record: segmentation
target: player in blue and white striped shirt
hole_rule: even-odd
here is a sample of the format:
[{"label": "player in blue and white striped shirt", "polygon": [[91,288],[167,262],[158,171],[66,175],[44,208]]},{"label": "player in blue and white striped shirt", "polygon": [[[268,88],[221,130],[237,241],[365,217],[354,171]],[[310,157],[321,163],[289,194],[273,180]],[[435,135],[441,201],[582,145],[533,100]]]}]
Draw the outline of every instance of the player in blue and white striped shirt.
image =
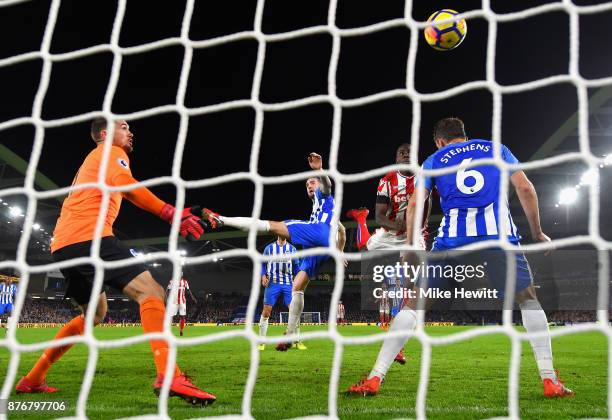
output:
[{"label": "player in blue and white striped shirt", "polygon": [[8,323],[12,314],[14,298],[16,297],[17,290],[17,286],[13,283],[11,278],[6,278],[0,285],[0,316],[6,314],[7,314],[7,329],[8,327]]},{"label": "player in blue and white striped shirt", "polygon": [[[259,336],[266,336],[270,314],[278,298],[282,296],[284,305],[289,307],[292,297],[292,289],[293,279],[299,267],[299,259],[290,259],[286,260],[270,261],[262,263],[261,275],[262,285],[265,289],[262,312],[259,323]],[[264,250],[264,255],[276,255],[280,256],[295,253],[297,249],[284,238],[278,237],[276,241],[267,245]],[[265,344],[259,344],[259,350],[265,350]]]},{"label": "player in blue and white striped shirt", "polygon": [[[297,245],[302,245],[304,249],[330,246],[330,233],[337,238],[336,248],[343,252],[346,241],[346,232],[344,227],[341,223],[333,224],[333,214],[336,207],[332,193],[332,183],[328,176],[323,175],[310,178],[306,181],[306,191],[313,204],[310,220],[291,220],[279,221],[259,220],[248,217],[231,217],[223,216],[206,208],[192,207],[191,211],[210,223],[214,229],[224,225],[244,230],[249,230],[253,224],[259,232],[269,232],[284,238]],[[331,257],[327,255],[318,255],[302,258],[298,272],[294,279],[292,291],[292,297],[288,319],[287,334],[296,334],[304,305],[304,292],[311,278],[315,277],[320,266]],[[322,157],[316,153],[310,153],[308,157],[309,166],[313,170],[322,170]],[[285,351],[292,347],[292,343],[278,343],[276,350]]]},{"label": "player in blue and white striped shirt", "polygon": [[[435,124],[433,137],[438,150],[424,162],[423,169],[437,169],[458,166],[457,171],[443,175],[422,177],[426,197],[435,185],[439,193],[441,206],[444,214],[432,251],[445,251],[476,242],[498,239],[504,225],[510,242],[518,245],[521,238],[510,214],[507,196],[500,202],[501,172],[497,166],[488,164],[467,169],[465,165],[473,160],[493,158],[493,145],[490,141],[480,139],[468,140],[462,120],[456,118],[446,118]],[[523,324],[528,333],[548,333],[547,317],[537,299],[528,262],[522,252],[514,253],[516,264],[516,300],[521,310]],[[550,336],[546,335],[529,339],[531,344],[543,384],[545,397],[563,397],[575,394],[559,381],[554,370]],[[541,230],[537,192],[522,170],[512,170],[509,179],[515,190],[527,218],[533,240],[539,242],[550,242],[550,238]],[[391,338],[384,341],[375,365],[367,379],[351,387],[348,392],[362,394],[376,394],[382,381],[399,349],[403,347],[407,339],[401,338]],[[487,253],[486,270],[490,281],[498,291],[498,296],[504,297],[506,266],[505,253],[497,248]],[[390,331],[411,330],[416,326],[416,300],[408,301],[393,321]],[[412,245],[413,231],[417,206],[416,193],[409,200],[406,214],[407,244]],[[416,287],[444,288],[453,287],[457,284],[454,280],[434,276],[428,277],[426,287],[417,280]],[[502,145],[501,156],[506,163],[514,164],[519,162],[508,148]],[[446,257],[440,262],[444,267],[466,263],[458,258]],[[507,216],[503,218],[499,209],[507,208]]]}]

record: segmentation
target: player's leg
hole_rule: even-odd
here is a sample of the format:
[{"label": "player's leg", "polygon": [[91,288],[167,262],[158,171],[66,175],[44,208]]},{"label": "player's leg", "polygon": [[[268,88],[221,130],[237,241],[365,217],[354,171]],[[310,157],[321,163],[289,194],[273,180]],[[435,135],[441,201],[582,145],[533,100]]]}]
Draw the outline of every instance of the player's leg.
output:
[{"label": "player's leg", "polygon": [[369,213],[368,209],[364,207],[363,208],[349,210],[346,214],[347,217],[352,219],[357,222],[357,227],[356,244],[358,249],[360,250],[366,247],[371,235],[368,229],[366,220]]},{"label": "player's leg", "polygon": [[10,303],[6,305],[6,307],[5,311],[7,316],[6,321],[6,328],[7,332],[10,328],[10,324],[12,315],[13,308],[13,304]]},{"label": "player's leg", "polygon": [[[291,301],[289,306],[288,323],[286,331],[286,335],[296,334],[299,327],[299,324],[304,305],[304,293],[309,282],[309,275],[316,266],[316,257],[304,257],[300,264],[299,271],[293,280]],[[292,343],[288,342],[280,343],[276,346],[276,350],[281,351],[285,351],[292,347]]]},{"label": "player's leg", "polygon": [[300,267],[301,269],[295,277],[293,283],[291,301],[289,307],[289,311],[287,333],[292,334],[297,333],[297,330],[303,309],[304,305],[304,294],[309,281],[309,277],[308,272]]},{"label": "player's leg", "polygon": [[[265,296],[264,301],[264,303],[260,317],[259,324],[259,337],[266,337],[269,324],[269,318],[271,314],[273,306],[265,303],[265,302],[269,302]],[[265,344],[261,343],[257,348],[262,351],[265,350]],[[266,296],[267,294],[268,288],[266,288]]]},{"label": "player's leg", "polygon": [[[170,303],[169,303],[167,308],[165,309],[170,312],[171,316],[171,324],[174,323],[174,320],[177,315],[179,315],[179,308],[178,304]],[[179,326],[180,324],[180,317],[179,319]]]},{"label": "player's leg", "polygon": [[[396,298],[393,301],[393,307],[391,308],[390,315],[390,319],[394,319],[398,314],[401,309],[402,305],[402,301],[400,299]],[[395,357],[394,362],[396,362],[402,365],[406,364],[406,358],[404,352],[404,347],[402,347]]]},{"label": "player's leg", "polygon": [[[165,303],[164,305],[165,294],[163,288],[154,279],[149,271],[143,271],[126,284],[123,291],[127,296],[138,303],[140,307],[140,314],[142,326],[145,333],[156,332],[162,332],[165,312]],[[155,364],[158,375],[165,375],[168,350],[167,342],[162,340],[151,340],[150,344],[154,355]],[[173,376],[178,377],[181,373],[179,366],[175,366]],[[178,311],[178,304],[175,309]]]},{"label": "player's leg", "polygon": [[186,313],[187,315],[186,307],[186,303],[183,303],[179,304],[179,318],[180,316],[179,325],[179,335],[183,337],[186,320]]},{"label": "player's leg", "polygon": [[[291,304],[292,298],[292,285],[285,284],[281,286],[283,301],[285,305],[289,310]],[[296,333],[298,336],[298,341],[292,345],[292,348],[295,348],[299,350],[307,350],[307,348],[301,340],[300,333],[300,322],[298,318],[298,324],[296,329]]]},{"label": "player's leg", "polygon": [[[51,366],[61,358],[74,344],[68,344],[66,345],[47,348],[40,357],[28,374],[20,380],[16,387],[17,393],[50,393],[57,392],[57,388],[49,387],[46,383],[46,375]],[[77,316],[63,326],[55,336],[56,340],[67,337],[83,334],[85,325],[84,315],[87,311],[90,287],[83,283],[75,283],[73,280],[69,286],[68,293],[76,300],[80,307],[83,314]],[[107,304],[106,295],[103,291],[99,296],[93,322],[95,326],[102,322],[107,312]]]},{"label": "player's leg", "polygon": [[247,231],[251,228],[252,225],[256,225],[257,232],[271,232],[286,239],[289,239],[289,234],[283,222],[279,222],[255,219],[251,217],[233,217],[223,216],[207,208],[192,207],[192,212],[194,212],[200,217],[210,223],[213,228],[218,228],[222,226],[228,226]]},{"label": "player's leg", "polygon": [[[543,384],[545,397],[560,397],[574,395],[573,391],[566,388],[557,378],[553,364],[552,348],[547,319],[546,315],[537,298],[532,275],[529,265],[523,253],[515,253],[516,271],[515,300],[520,308],[523,324],[528,333],[546,333],[540,337],[534,337],[529,339]],[[500,250],[486,251],[487,274],[496,289],[500,291],[499,296],[503,299],[505,295],[504,291],[505,287],[507,261],[505,252]]]},{"label": "player's leg", "polygon": [[[161,285],[155,281],[151,274],[143,264],[137,262],[129,266],[106,270],[105,275],[105,282],[120,290],[130,298],[138,303],[140,307],[140,315],[142,327],[145,333],[160,333],[164,331],[165,303],[165,292]],[[176,363],[169,372],[173,378],[171,383],[170,396],[176,395],[191,402],[210,403],[217,398],[197,388],[191,382],[180,370]],[[151,340],[150,344],[157,373],[157,379],[154,385],[154,392],[159,393],[165,374],[169,350],[167,340]],[[134,258],[129,249],[114,237],[102,237],[101,253],[103,259],[108,261]]]},{"label": "player's leg", "polygon": [[[398,337],[392,338],[390,337],[385,339],[379,353],[373,368],[367,378],[360,382],[351,386],[348,390],[349,393],[364,395],[374,395],[378,393],[381,384],[386,374],[399,352],[404,346],[408,339],[404,337]],[[406,304],[393,320],[389,330],[390,332],[401,331],[412,331],[416,326],[417,319],[416,306],[416,300],[408,300]]]},{"label": "player's leg", "polygon": [[[536,296],[535,289],[531,283],[529,286],[520,291],[516,295],[516,300],[521,311],[523,325],[528,333],[541,333],[546,332],[546,336],[534,337],[529,339],[543,385],[545,397],[562,397],[575,395],[573,391],[565,387],[559,379],[553,366],[553,357],[551,339],[548,334],[549,332],[547,317]],[[517,273],[520,277],[521,268],[517,257]],[[517,290],[520,286],[520,281],[517,281]],[[522,259],[526,262],[523,255]],[[528,267],[528,265],[522,267]]]},{"label": "player's leg", "polygon": [[[349,393],[364,395],[374,395],[378,393],[381,384],[385,376],[396,357],[408,340],[408,338],[402,337],[390,337],[385,339],[379,353],[373,368],[367,378],[360,382],[351,386],[348,390]],[[419,291],[422,288],[444,288],[448,287],[447,281],[443,278],[429,278],[427,279],[418,279],[414,282],[413,293],[414,298],[406,297],[402,303],[402,308],[392,321],[389,330],[391,332],[401,331],[405,332],[414,330],[417,322],[417,309],[421,304],[418,298],[421,295]],[[427,309],[433,303],[433,299],[424,299],[424,308]],[[453,263],[449,261],[445,264]]]},{"label": "player's leg", "polygon": [[[123,291],[126,295],[139,304],[142,327],[145,333],[163,332],[165,311],[164,301],[165,297],[165,291],[153,278],[149,271],[143,271],[126,284]],[[178,396],[189,402],[198,402],[204,404],[210,404],[216,400],[215,396],[196,387],[180,370],[176,363],[172,369],[173,379],[171,383],[170,396]],[[157,374],[157,379],[154,385],[154,390],[157,395],[160,391],[166,373],[168,353],[169,352],[168,343],[164,340],[151,340],[150,342]]]},{"label": "player's leg", "polygon": [[247,217],[228,217],[220,215],[208,209],[203,209],[200,211],[196,211],[203,219],[208,221],[213,227],[217,227],[225,225],[246,231],[250,230],[251,226],[255,225],[258,232],[269,232],[275,235],[288,240],[295,245],[301,245],[305,247],[329,246],[329,225],[322,223],[311,223],[307,221],[298,220],[272,221],[263,220]]},{"label": "player's leg", "polygon": [[[259,335],[264,338],[267,334],[269,322],[269,318],[271,314],[273,307],[277,300],[280,293],[280,285],[271,281],[265,289],[264,294],[263,307],[259,323]],[[259,344],[258,349],[261,351],[265,350],[265,344],[261,343],[263,344]]]}]

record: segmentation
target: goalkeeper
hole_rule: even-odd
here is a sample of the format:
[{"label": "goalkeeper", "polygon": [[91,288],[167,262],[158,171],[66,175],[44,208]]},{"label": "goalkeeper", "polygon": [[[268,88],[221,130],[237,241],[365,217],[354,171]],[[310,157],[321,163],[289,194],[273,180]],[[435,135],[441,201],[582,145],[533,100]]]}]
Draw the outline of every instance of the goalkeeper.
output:
[{"label": "goalkeeper", "polygon": [[[53,261],[60,262],[89,256],[102,200],[102,191],[97,188],[87,188],[71,192],[63,203],[60,216],[55,227],[51,248]],[[120,290],[139,304],[141,321],[145,333],[162,332],[165,311],[164,290],[155,280],[143,264],[135,262],[131,266],[104,270],[104,283]],[[111,192],[100,243],[100,256],[105,262],[133,258],[130,250],[113,235],[113,224],[118,214],[123,196],[142,209],[154,214],[171,224],[176,210],[173,206],[162,201],[146,188],[142,187],[124,192]],[[83,312],[64,325],[56,335],[56,339],[83,334],[85,323],[84,314],[88,307],[96,269],[91,265],[80,265],[60,269],[68,283],[66,294],[77,302]],[[126,186],[137,182],[131,174],[128,155],[133,149],[133,135],[126,121],[120,120],[114,122],[114,134],[104,183],[110,186]],[[59,390],[47,385],[46,376],[49,369],[56,362],[71,348],[72,344],[47,348],[27,375],[20,380],[16,387],[17,393],[53,393]],[[91,123],[91,135],[97,146],[85,159],[74,179],[73,185],[97,182],[99,174],[107,132],[106,119],[98,118]],[[217,397],[195,387],[176,365],[167,373],[173,376],[169,395],[181,397],[189,402],[207,404],[214,402]],[[157,373],[157,379],[154,384],[154,392],[158,395],[166,372],[168,352],[168,342],[156,339],[150,341]],[[203,232],[204,222],[185,209],[180,219],[180,236],[199,238]],[[97,298],[94,325],[102,323],[107,311],[107,301],[104,288]]]}]

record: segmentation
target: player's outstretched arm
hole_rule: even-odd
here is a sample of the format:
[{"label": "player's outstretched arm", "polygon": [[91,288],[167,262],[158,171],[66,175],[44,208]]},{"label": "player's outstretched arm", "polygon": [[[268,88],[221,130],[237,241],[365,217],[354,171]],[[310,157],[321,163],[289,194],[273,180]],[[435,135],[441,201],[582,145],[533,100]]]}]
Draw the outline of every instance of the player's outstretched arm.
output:
[{"label": "player's outstretched arm", "polygon": [[[411,195],[407,205],[406,214],[406,239],[409,246],[413,244],[413,239],[414,227],[416,216],[416,212],[419,211],[423,212],[424,210],[422,206],[417,201],[417,192]],[[427,198],[431,194],[429,189],[424,187],[424,193]],[[423,217],[426,219],[429,215],[428,213]],[[427,220],[423,220],[423,223],[426,224]],[[424,200],[423,204],[426,202]]]},{"label": "player's outstretched arm", "polygon": [[543,233],[540,222],[539,205],[537,193],[533,185],[527,177],[524,171],[516,171],[511,175],[510,180],[516,191],[516,192],[529,223],[531,234],[533,239],[540,242],[547,242],[551,240],[547,235]]},{"label": "player's outstretched arm", "polygon": [[[313,152],[308,155],[308,160],[310,168],[314,170],[322,170],[322,157],[318,154]],[[320,185],[321,193],[328,196],[331,192],[332,183],[329,177],[327,175],[318,177],[320,181]]]},{"label": "player's outstretched arm", "polygon": [[[175,207],[161,200],[146,187],[140,187],[129,191],[123,192],[123,196],[138,207],[157,216],[163,220],[171,224],[175,213]],[[180,235],[186,238],[193,238],[198,239],[204,232],[205,223],[198,217],[190,213],[190,209],[186,207],[183,211],[179,230]],[[119,186],[129,185],[139,182],[130,175],[125,173],[118,176],[114,179],[114,185]]]}]

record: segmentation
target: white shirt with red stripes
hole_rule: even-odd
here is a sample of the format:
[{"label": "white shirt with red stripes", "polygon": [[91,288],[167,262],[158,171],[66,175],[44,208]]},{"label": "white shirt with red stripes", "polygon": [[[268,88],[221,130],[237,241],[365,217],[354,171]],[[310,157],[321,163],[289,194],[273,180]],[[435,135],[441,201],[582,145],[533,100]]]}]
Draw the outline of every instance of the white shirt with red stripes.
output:
[{"label": "white shirt with red stripes", "polygon": [[[186,304],[186,289],[189,289],[189,285],[187,280],[183,278],[181,278],[178,282],[178,294],[177,292],[176,298],[173,303],[176,305],[182,304]],[[171,280],[166,289],[171,290],[173,286],[176,281],[175,280]]]},{"label": "white shirt with red stripes", "polygon": [[[414,175],[407,176],[403,175],[398,171],[390,172],[380,179],[377,192],[377,198],[381,197],[387,199],[389,206],[387,215],[391,221],[401,218],[405,218],[405,213],[408,201],[411,195],[416,193],[414,182],[415,178]],[[425,222],[426,217],[424,217],[423,222],[422,234],[426,240],[428,235],[427,226]],[[397,236],[405,235],[405,230],[398,231],[394,230],[384,229]],[[425,202],[424,216],[429,212],[429,200]]]}]

